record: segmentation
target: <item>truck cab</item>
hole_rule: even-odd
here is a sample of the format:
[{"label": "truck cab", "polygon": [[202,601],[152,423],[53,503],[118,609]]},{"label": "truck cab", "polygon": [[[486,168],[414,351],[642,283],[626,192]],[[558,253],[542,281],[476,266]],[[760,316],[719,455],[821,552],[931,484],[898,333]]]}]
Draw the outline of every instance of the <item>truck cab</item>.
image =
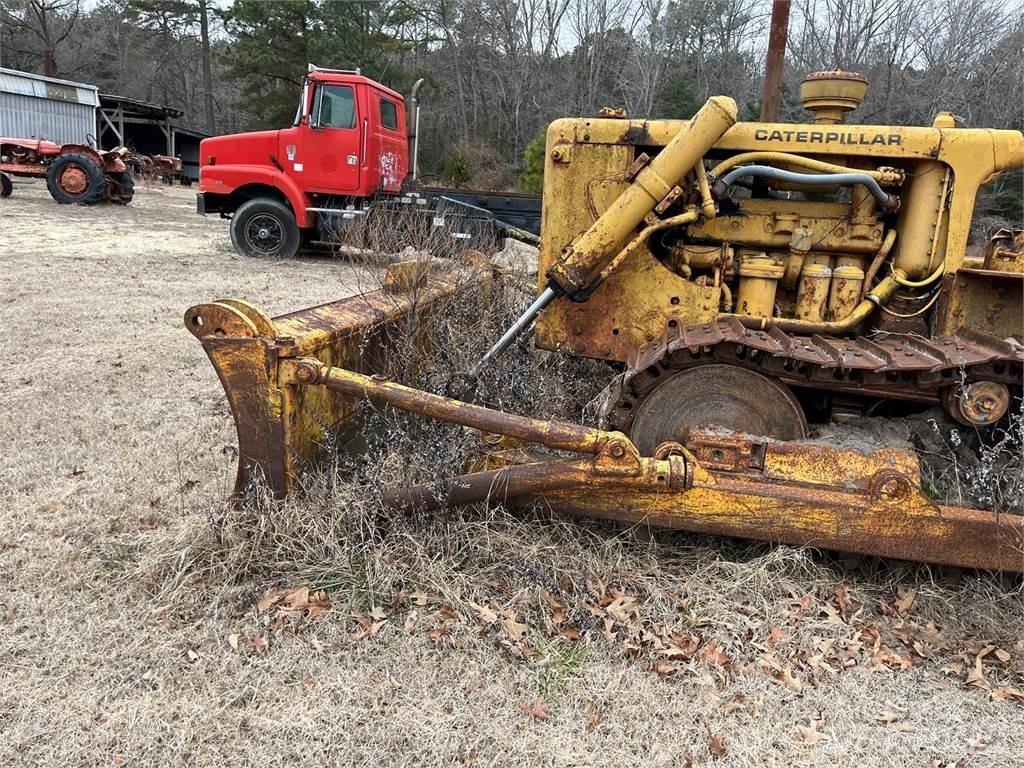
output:
[{"label": "truck cab", "polygon": [[290,128],[228,135],[206,139],[200,145],[199,213],[217,213],[231,219],[231,238],[237,252],[251,256],[291,256],[316,228],[319,211],[361,208],[366,201],[398,194],[409,169],[409,150],[404,97],[358,72],[312,68],[304,80],[295,120]]}]

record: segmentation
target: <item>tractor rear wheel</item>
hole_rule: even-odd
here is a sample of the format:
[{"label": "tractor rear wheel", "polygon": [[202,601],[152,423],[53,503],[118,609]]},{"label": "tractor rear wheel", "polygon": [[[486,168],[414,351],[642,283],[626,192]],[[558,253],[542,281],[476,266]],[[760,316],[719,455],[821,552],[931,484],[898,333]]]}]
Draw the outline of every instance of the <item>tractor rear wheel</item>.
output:
[{"label": "tractor rear wheel", "polygon": [[7,198],[11,196],[13,189],[13,184],[9,176],[0,172],[0,198]]},{"label": "tractor rear wheel", "polygon": [[629,435],[643,456],[651,456],[660,443],[671,441],[683,443],[691,429],[715,428],[784,440],[802,439],[807,436],[807,422],[799,402],[783,384],[753,371],[727,364],[705,364],[675,372],[668,372],[635,406]]},{"label": "tractor rear wheel", "polygon": [[124,172],[109,173],[110,193],[110,200],[113,204],[122,205],[127,205],[133,199],[134,191],[134,178],[131,172],[128,171]]},{"label": "tractor rear wheel", "polygon": [[81,153],[68,153],[59,156],[51,162],[47,172],[47,187],[52,197],[60,204],[90,204],[100,202],[106,197],[107,189],[106,177],[102,168],[93,158]]},{"label": "tractor rear wheel", "polygon": [[230,232],[231,240],[236,252],[243,256],[269,258],[290,258],[296,255],[301,243],[301,234],[291,210],[284,203],[268,198],[258,198],[249,201],[240,206],[231,219]]}]

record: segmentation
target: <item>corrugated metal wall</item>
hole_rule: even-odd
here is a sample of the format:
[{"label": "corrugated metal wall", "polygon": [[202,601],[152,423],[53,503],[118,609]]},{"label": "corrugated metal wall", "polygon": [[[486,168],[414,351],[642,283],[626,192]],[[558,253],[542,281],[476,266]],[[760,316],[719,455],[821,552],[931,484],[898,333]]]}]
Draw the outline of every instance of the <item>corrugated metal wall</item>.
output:
[{"label": "corrugated metal wall", "polygon": [[0,68],[0,136],[13,138],[46,139],[61,143],[86,143],[87,136],[96,134],[96,109],[99,103],[97,89],[93,86],[48,78]]}]

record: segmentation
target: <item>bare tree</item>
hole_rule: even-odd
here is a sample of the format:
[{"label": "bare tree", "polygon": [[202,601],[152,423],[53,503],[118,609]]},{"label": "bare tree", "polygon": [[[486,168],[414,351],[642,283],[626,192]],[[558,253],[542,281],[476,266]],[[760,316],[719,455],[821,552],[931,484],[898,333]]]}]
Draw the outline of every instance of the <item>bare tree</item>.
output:
[{"label": "bare tree", "polygon": [[16,33],[20,32],[28,37],[37,41],[37,47],[42,56],[42,73],[47,76],[55,76],[58,71],[56,56],[57,49],[66,41],[73,32],[81,13],[81,0],[5,0],[0,6],[0,19]]}]

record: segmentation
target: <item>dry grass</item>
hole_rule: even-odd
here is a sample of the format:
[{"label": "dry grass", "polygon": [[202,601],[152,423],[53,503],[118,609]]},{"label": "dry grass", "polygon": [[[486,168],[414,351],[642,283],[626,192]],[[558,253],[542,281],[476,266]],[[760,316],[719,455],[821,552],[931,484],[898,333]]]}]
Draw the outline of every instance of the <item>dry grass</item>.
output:
[{"label": "dry grass", "polygon": [[[230,487],[232,428],[216,377],[180,319],[185,306],[221,295],[241,296],[278,312],[372,287],[375,277],[330,261],[252,262],[231,257],[224,223],[195,217],[182,190],[145,190],[128,210],[56,208],[39,185],[20,185],[4,208],[1,322],[8,331],[0,395],[0,437],[6,446],[0,481],[0,758],[5,764],[334,765],[823,765],[1013,765],[1024,751],[1024,708],[965,681],[979,654],[986,686],[1024,688],[1024,605],[1017,580],[564,519],[538,509],[521,513],[473,510],[407,518],[380,515],[365,492],[395,474],[459,462],[464,438],[424,428],[405,447],[416,460],[373,474],[389,456],[380,452],[350,481],[323,474],[304,499],[281,507],[257,503],[225,521],[219,541],[210,528]],[[591,391],[554,385],[576,379],[576,363],[556,361],[539,373],[522,348],[511,357],[522,377],[483,382],[483,397],[505,408],[524,405],[539,385],[563,413],[584,409]],[[300,584],[326,591],[332,610],[309,624],[257,600],[270,587]],[[665,654],[665,639],[686,634],[698,639],[691,657]],[[504,614],[493,623],[473,605]]]}]

